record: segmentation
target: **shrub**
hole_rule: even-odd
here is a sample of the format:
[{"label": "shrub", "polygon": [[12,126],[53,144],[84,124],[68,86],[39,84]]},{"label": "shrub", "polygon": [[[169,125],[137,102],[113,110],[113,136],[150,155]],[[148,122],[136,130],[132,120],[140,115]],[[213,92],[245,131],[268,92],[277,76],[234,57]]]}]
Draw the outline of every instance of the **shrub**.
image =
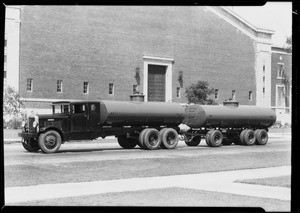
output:
[{"label": "shrub", "polygon": [[208,96],[214,93],[214,89],[213,88],[209,88],[209,86],[208,82],[202,81],[198,81],[197,83],[193,84],[187,88],[186,89],[186,96],[189,104],[192,103],[196,104],[209,105],[215,105],[217,104],[214,100],[209,98]]},{"label": "shrub", "polygon": [[24,104],[21,102],[19,94],[14,88],[8,85],[4,85],[3,98],[3,127],[6,128],[17,129],[21,127],[22,122],[26,116],[26,114],[24,108]]}]

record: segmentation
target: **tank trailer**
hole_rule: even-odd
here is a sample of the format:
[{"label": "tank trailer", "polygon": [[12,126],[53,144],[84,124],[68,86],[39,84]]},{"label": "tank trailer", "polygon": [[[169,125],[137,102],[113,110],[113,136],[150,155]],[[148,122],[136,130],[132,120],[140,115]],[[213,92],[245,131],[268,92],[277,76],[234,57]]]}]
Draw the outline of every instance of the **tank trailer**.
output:
[{"label": "tank trailer", "polygon": [[[161,148],[164,149],[173,149],[177,146],[179,139],[183,139],[188,146],[195,146],[199,145],[201,138],[205,138],[207,145],[211,147],[217,147],[223,145],[229,145],[233,143],[240,145],[265,145],[268,140],[268,127],[272,126],[276,120],[276,116],[273,110],[267,108],[250,106],[239,106],[237,102],[224,102],[224,106],[200,105],[183,105],[178,103],[122,101],[109,101],[102,100],[98,101],[61,101],[52,103],[52,114],[40,114],[33,116],[29,116],[28,120],[22,123],[22,132],[18,134],[22,139],[22,144],[25,149],[30,152],[36,152],[40,150],[45,153],[53,153],[57,152],[62,144],[67,141],[81,140],[92,140],[100,137],[115,136],[120,146],[126,149],[132,149],[138,145],[143,149],[153,150]],[[180,123],[188,126],[188,130],[184,131],[179,128]]]}]

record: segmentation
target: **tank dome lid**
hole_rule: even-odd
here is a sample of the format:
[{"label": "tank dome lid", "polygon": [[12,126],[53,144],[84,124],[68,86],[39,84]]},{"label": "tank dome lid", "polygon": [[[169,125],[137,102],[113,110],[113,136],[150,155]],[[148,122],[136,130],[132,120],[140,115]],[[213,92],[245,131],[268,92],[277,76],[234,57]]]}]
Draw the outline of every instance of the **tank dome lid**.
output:
[{"label": "tank dome lid", "polygon": [[223,106],[234,107],[238,107],[239,106],[239,102],[237,101],[224,101],[223,104]]}]

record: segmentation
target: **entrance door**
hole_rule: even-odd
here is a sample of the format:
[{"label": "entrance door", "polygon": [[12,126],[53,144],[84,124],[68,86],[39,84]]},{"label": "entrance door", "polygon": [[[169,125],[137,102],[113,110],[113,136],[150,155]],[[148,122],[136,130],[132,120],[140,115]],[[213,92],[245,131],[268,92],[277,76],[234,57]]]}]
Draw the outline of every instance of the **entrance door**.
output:
[{"label": "entrance door", "polygon": [[151,102],[165,102],[165,84],[166,66],[152,65],[148,65],[148,101]]}]

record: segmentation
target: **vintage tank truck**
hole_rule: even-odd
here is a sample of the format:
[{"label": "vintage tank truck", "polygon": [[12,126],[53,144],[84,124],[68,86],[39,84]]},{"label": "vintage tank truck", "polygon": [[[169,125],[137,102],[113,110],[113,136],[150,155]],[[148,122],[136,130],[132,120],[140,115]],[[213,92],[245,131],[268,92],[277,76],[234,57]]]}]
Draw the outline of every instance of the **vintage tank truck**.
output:
[{"label": "vintage tank truck", "polygon": [[[241,106],[234,102],[226,103],[222,106],[184,105],[175,103],[107,101],[102,100],[100,101],[82,101],[70,102],[64,101],[52,103],[52,114],[46,115],[37,115],[33,117],[29,117],[28,121],[24,123],[22,133],[18,133],[22,138],[22,144],[25,149],[31,152],[35,152],[41,149],[44,153],[52,153],[57,152],[63,142],[74,140],[92,140],[100,137],[115,136],[120,146],[127,149],[131,149],[138,145],[142,148],[151,150],[160,148],[167,149],[172,149],[176,147],[178,142],[179,136],[182,136],[188,146],[196,146],[201,142],[201,137],[205,136],[207,145],[215,147],[222,145],[228,145],[234,142],[241,145],[266,144],[268,140],[268,127],[272,125],[276,120],[276,115],[271,109],[259,107]],[[190,129],[187,131],[181,131],[179,127],[182,123],[186,124]]]}]

